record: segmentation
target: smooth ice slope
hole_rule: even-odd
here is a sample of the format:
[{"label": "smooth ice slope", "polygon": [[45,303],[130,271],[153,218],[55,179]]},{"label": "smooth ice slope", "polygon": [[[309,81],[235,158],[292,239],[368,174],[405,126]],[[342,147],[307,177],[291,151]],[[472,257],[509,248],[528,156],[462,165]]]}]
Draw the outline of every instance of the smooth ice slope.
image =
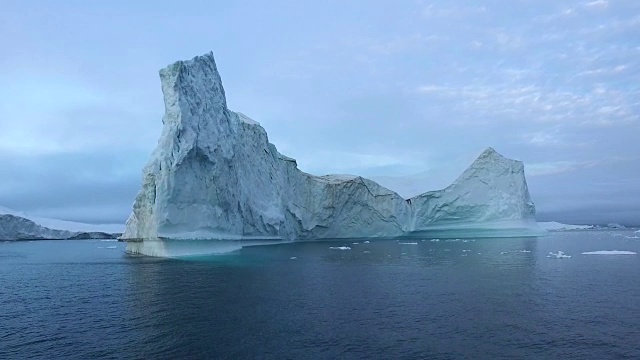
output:
[{"label": "smooth ice slope", "polygon": [[163,132],[149,162],[143,170],[143,186],[136,199],[122,239],[130,240],[128,251],[170,257],[169,243],[194,239],[291,241],[312,239],[423,236],[431,232],[452,229],[461,229],[474,236],[490,230],[492,234],[525,235],[541,234],[534,221],[535,210],[528,193],[522,163],[504,158],[492,149],[486,150],[470,168],[451,186],[441,191],[428,193],[408,200],[370,180],[350,175],[313,176],[299,170],[295,160],[279,153],[259,123],[242,114],[230,111],[227,107],[224,89],[213,57],[211,53],[186,61],[179,61],[160,71],[165,107]]}]

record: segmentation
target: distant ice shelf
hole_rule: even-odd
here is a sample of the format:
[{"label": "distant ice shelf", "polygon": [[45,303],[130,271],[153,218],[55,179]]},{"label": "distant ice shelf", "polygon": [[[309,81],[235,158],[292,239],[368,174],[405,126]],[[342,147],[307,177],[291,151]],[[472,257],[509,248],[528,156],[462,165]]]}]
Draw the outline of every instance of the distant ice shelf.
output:
[{"label": "distant ice shelf", "polygon": [[230,248],[253,242],[387,238],[410,239],[436,237],[440,238],[538,236],[547,234],[535,221],[535,208],[529,194],[522,162],[505,158],[491,148],[486,149],[454,183],[442,190],[429,192],[407,199],[369,179],[353,175],[335,175],[315,176],[298,170],[296,160],[282,154],[269,141],[266,132],[258,122],[228,109],[224,89],[213,55],[209,53],[186,61],[179,61],[159,71],[165,106],[162,134],[143,173],[142,188],[136,198],[122,238],[129,241],[128,250],[134,253],[158,256],[171,256],[183,241],[190,246],[203,246],[193,240],[208,240],[216,246],[222,246],[221,240],[227,240]]}]

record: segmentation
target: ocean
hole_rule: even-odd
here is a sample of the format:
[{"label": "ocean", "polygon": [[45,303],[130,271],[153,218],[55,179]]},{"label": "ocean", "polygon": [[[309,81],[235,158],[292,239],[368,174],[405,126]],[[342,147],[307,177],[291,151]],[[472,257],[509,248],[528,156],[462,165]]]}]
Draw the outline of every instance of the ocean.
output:
[{"label": "ocean", "polygon": [[581,254],[588,251],[615,250],[640,253],[640,234],[628,229],[554,232],[548,237],[456,240],[439,239],[354,241],[342,240],[247,247],[227,255],[162,259],[124,254],[124,243],[97,240],[13,242],[0,243],[0,359],[256,359],[467,359],[640,359],[640,255]]}]

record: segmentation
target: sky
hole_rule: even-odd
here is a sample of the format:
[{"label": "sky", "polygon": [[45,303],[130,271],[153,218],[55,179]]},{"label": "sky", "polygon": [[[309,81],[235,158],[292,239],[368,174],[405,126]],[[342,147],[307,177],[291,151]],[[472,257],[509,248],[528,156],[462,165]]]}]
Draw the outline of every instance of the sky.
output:
[{"label": "sky", "polygon": [[141,184],[141,172],[161,133],[163,106],[158,70],[171,63],[213,51],[225,88],[229,107],[259,121],[281,153],[296,158],[301,169],[314,174],[349,173],[370,177],[406,197],[448,186],[487,146],[524,163],[528,184],[540,220],[595,224],[640,224],[640,0],[419,1],[415,0],[291,1],[72,1],[4,0],[0,22],[0,205],[37,215],[93,223],[124,223]]}]

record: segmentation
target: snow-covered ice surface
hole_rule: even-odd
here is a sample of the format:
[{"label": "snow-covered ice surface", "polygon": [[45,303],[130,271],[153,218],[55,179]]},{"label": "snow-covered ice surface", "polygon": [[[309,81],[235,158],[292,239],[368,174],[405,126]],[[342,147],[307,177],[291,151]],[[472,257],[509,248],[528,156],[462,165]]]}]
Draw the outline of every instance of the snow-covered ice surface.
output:
[{"label": "snow-covered ice surface", "polygon": [[611,250],[598,250],[600,251],[582,252],[582,255],[637,255],[637,253],[632,251]]},{"label": "snow-covered ice surface", "polygon": [[315,176],[300,171],[295,160],[279,153],[259,123],[228,109],[224,89],[213,57],[210,53],[187,61],[179,61],[161,70],[160,75],[165,106],[162,135],[143,173],[142,188],[136,198],[122,238],[137,241],[127,248],[131,252],[150,255],[167,253],[162,242],[166,240],[214,239],[219,240],[306,240],[355,238],[427,238],[436,236],[446,238],[537,236],[547,233],[535,223],[535,209],[529,195],[522,162],[508,159],[489,147],[450,187],[406,199],[370,180],[355,175],[337,175]]},{"label": "snow-covered ice surface", "polygon": [[565,224],[557,222],[538,222],[539,226],[549,231],[557,231],[580,230],[585,230],[592,229],[595,227],[592,225],[579,225]]}]

